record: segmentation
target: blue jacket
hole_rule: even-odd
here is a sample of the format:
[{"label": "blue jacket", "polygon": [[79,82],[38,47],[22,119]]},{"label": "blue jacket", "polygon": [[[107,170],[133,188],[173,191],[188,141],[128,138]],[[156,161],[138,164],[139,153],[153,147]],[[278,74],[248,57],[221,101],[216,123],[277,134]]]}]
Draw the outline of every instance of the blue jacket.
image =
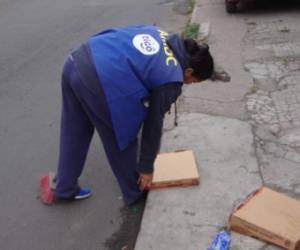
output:
[{"label": "blue jacket", "polygon": [[90,48],[94,64],[98,75],[99,81],[105,93],[112,120],[114,130],[120,150],[124,150],[131,142],[135,140],[141,126],[147,115],[147,109],[145,102],[149,96],[149,92],[154,88],[172,82],[183,82],[183,76],[182,68],[167,44],[168,34],[155,26],[132,26],[125,28],[119,28],[107,30],[93,36],[88,39],[88,44]]}]

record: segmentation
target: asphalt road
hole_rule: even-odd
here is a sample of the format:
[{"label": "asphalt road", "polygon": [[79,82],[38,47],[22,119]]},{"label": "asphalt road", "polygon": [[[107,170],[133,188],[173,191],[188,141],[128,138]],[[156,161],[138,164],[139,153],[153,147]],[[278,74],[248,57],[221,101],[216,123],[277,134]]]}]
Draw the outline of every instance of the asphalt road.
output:
[{"label": "asphalt road", "polygon": [[94,192],[93,198],[81,202],[63,203],[50,207],[45,206],[40,203],[37,196],[37,184],[40,175],[56,168],[58,151],[61,101],[60,88],[60,70],[67,52],[92,34],[107,27],[141,23],[155,23],[171,31],[181,29],[186,21],[186,17],[174,11],[174,1],[170,0],[64,0],[0,0],[0,179],[0,250],[20,250],[83,249],[88,250],[119,249],[124,245],[133,246],[142,212],[143,204],[128,209],[123,207],[119,188],[105,158],[100,140],[96,135],[91,146],[85,169],[81,179],[81,183],[92,188]]}]

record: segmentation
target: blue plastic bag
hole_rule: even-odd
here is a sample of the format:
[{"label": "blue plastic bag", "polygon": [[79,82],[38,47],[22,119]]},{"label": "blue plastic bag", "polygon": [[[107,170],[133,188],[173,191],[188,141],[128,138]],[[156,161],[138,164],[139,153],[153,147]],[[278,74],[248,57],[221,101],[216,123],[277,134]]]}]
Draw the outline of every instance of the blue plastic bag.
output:
[{"label": "blue plastic bag", "polygon": [[208,248],[206,249],[209,250],[229,250],[231,241],[230,233],[228,231],[224,230],[222,230],[216,235],[215,236],[212,242]]}]

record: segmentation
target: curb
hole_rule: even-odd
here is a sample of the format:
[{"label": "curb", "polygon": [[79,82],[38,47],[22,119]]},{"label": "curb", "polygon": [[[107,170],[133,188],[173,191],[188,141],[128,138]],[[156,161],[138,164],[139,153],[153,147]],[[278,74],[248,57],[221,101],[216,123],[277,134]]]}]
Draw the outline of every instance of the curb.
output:
[{"label": "curb", "polygon": [[[204,23],[199,23],[199,29],[198,33],[197,40],[204,42],[207,42],[208,37],[210,33],[210,22],[202,22]],[[193,23],[198,23],[197,20],[197,13],[199,8],[198,3],[198,1],[196,1],[194,7],[193,11],[191,15],[190,21],[191,25]]]}]

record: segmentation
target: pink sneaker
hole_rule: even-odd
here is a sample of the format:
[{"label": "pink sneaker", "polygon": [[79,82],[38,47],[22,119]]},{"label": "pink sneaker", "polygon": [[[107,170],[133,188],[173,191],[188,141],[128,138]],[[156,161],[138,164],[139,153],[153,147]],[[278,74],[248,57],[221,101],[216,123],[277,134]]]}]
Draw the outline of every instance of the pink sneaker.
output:
[{"label": "pink sneaker", "polygon": [[54,203],[55,199],[54,191],[53,182],[54,176],[51,172],[50,174],[43,176],[40,178],[39,187],[39,195],[41,202],[47,205],[51,205]]}]

